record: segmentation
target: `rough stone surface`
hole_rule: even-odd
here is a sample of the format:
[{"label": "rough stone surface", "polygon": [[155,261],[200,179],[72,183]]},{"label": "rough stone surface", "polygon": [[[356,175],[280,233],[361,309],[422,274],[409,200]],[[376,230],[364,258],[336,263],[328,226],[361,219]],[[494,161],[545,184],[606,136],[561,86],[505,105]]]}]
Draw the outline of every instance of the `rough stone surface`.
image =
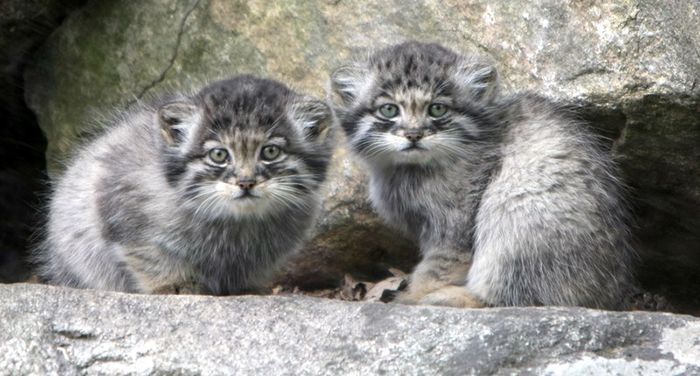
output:
[{"label": "rough stone surface", "polygon": [[108,374],[113,375],[194,374],[357,374],[533,374],[556,375],[581,374],[645,374],[684,375],[700,373],[700,320],[689,316],[652,313],[618,313],[572,308],[531,308],[466,310],[373,303],[350,303],[298,296],[280,297],[243,297],[149,296],[67,289],[35,285],[0,285],[0,374]]},{"label": "rough stone surface", "polygon": [[[677,298],[674,304],[700,308],[700,281],[694,276],[700,265],[700,147],[700,22],[700,3],[693,1],[628,0],[571,2],[547,1],[355,1],[301,0],[284,2],[209,0],[178,1],[168,0],[157,2],[95,1],[71,16],[36,55],[36,64],[27,71],[28,99],[49,141],[48,158],[57,172],[55,160],[66,155],[82,133],[106,113],[162,91],[195,87],[206,81],[233,74],[246,72],[279,78],[303,90],[323,97],[329,71],[348,58],[374,48],[409,39],[439,42],[463,51],[490,56],[500,69],[505,87],[512,90],[533,89],[574,107],[600,131],[612,139],[612,151],[621,164],[627,183],[631,186],[633,204],[640,217],[639,230],[643,260],[640,277],[647,285]],[[365,272],[364,265],[388,264],[409,267],[416,260],[415,250],[380,225],[367,204],[364,190],[365,176],[341,148],[335,161],[321,227],[325,232],[311,244],[287,279],[313,284],[340,279],[337,270]],[[318,275],[312,282],[299,276]]]}]

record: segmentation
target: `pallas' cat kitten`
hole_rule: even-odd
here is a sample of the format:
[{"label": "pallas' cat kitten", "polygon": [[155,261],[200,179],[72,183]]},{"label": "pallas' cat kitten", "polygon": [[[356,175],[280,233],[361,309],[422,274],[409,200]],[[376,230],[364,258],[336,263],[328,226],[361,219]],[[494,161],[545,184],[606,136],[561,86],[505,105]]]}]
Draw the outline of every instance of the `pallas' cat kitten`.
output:
[{"label": "pallas' cat kitten", "polygon": [[46,240],[38,254],[41,275],[50,283],[77,287],[147,293],[162,292],[191,292],[215,294],[235,294],[257,287],[283,259],[300,246],[313,222],[319,205],[319,187],[324,179],[331,151],[332,112],[322,101],[297,94],[278,82],[245,76],[212,83],[195,95],[167,98],[154,105],[144,105],[123,115],[101,136],[81,148],[70,162],[66,172],[55,184],[51,199]]},{"label": "pallas' cat kitten", "polygon": [[338,69],[332,76],[332,89],[339,107],[340,120],[352,149],[370,168],[370,198],[382,218],[418,239],[423,258],[412,274],[409,289],[397,299],[402,302],[470,307],[486,305],[574,305],[616,308],[631,281],[632,252],[628,242],[627,214],[612,162],[586,128],[545,99],[529,94],[500,97],[495,68],[479,59],[462,56],[439,45],[408,42],[379,51],[367,60]]}]

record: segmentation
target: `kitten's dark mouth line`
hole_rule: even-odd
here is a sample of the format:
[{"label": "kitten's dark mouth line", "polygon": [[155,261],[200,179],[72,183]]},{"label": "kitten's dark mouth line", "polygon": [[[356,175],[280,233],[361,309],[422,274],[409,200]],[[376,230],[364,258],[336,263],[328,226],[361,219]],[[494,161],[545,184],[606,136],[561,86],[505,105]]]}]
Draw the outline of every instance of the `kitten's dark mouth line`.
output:
[{"label": "kitten's dark mouth line", "polygon": [[243,193],[233,198],[236,200],[251,199],[257,199],[261,197],[256,195],[255,195],[248,191],[244,191]]},{"label": "kitten's dark mouth line", "polygon": [[403,152],[412,151],[424,151],[428,149],[424,147],[416,144],[412,144],[412,145],[406,147],[400,150]]}]

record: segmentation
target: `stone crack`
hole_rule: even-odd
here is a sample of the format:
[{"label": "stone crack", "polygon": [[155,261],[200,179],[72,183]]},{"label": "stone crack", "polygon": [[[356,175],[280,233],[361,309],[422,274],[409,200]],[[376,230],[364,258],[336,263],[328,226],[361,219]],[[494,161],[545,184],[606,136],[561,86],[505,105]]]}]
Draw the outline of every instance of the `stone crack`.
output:
[{"label": "stone crack", "polygon": [[164,80],[167,74],[174,64],[178,56],[182,38],[185,32],[186,23],[190,16],[202,0],[196,0],[192,6],[187,10],[180,23],[173,52],[165,68],[161,72],[157,78],[152,81],[139,92],[136,97],[136,100],[141,100],[146,93]]}]

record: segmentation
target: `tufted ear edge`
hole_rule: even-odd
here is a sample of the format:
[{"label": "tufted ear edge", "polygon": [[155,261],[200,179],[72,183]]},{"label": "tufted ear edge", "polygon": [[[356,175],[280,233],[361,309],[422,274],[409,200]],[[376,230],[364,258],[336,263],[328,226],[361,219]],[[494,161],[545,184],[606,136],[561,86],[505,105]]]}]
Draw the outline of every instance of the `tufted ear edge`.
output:
[{"label": "tufted ear edge", "polygon": [[500,88],[498,71],[492,63],[483,60],[464,58],[455,66],[454,75],[456,83],[462,92],[466,95],[468,95],[476,101],[485,104],[492,102],[496,97]]},{"label": "tufted ear edge", "polygon": [[198,123],[200,116],[199,107],[189,100],[184,99],[170,102],[163,104],[158,110],[158,120],[162,136],[168,145],[173,146],[177,146],[185,142],[194,127]]},{"label": "tufted ear edge", "polygon": [[323,143],[327,139],[334,122],[334,115],[332,110],[329,105],[322,101],[312,97],[305,96],[296,100],[291,107],[290,116],[299,130],[301,135],[308,141],[316,143]]},{"label": "tufted ear edge", "polygon": [[370,79],[369,74],[369,70],[360,66],[354,65],[347,65],[339,68],[332,72],[330,79],[331,101],[342,107],[350,107],[360,96],[362,91],[367,85]]}]

